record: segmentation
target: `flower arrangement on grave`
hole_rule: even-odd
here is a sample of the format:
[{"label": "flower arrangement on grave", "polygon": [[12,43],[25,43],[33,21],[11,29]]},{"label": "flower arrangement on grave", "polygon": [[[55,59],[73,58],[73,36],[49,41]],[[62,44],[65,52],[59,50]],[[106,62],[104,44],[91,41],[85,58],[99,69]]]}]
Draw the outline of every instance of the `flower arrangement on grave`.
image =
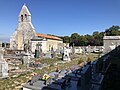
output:
[{"label": "flower arrangement on grave", "polygon": [[51,77],[47,74],[44,74],[42,78],[42,80],[46,80],[45,81],[49,79]]}]

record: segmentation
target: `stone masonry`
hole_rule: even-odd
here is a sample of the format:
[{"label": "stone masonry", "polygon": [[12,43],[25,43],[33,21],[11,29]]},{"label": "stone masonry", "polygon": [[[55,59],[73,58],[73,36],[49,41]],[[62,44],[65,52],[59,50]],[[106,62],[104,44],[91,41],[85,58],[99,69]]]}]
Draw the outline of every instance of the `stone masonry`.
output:
[{"label": "stone masonry", "polygon": [[18,24],[16,30],[12,36],[11,35],[10,42],[10,47],[11,49],[24,50],[25,45],[27,45],[30,41],[30,40],[36,36],[36,34],[33,26],[31,22],[31,15],[27,7],[25,6],[27,5],[23,5],[23,6],[19,14],[18,19]]}]

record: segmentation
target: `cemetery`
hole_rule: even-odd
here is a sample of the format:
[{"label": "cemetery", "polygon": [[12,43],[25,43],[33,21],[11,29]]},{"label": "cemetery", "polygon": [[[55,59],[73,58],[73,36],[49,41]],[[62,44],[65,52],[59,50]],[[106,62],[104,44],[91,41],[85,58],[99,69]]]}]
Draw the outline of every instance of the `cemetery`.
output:
[{"label": "cemetery", "polygon": [[[82,49],[80,48],[78,48],[79,50],[72,48],[70,48],[66,47],[60,50],[56,51],[52,49],[48,52],[47,53],[43,53],[40,49],[41,48],[39,45],[36,47],[35,54],[31,53],[31,50],[30,52],[28,48],[26,45],[25,51],[19,50],[9,50],[9,49],[4,51],[4,54],[2,51],[1,58],[1,59],[5,58],[5,63],[1,62],[1,65],[6,66],[4,71],[1,68],[1,76],[4,77],[8,77],[7,80],[3,80],[3,82],[7,82],[13,80],[14,82],[15,78],[19,78],[17,79],[22,82],[18,83],[17,84],[15,80],[14,86],[15,85],[18,84],[18,88],[22,88],[22,86],[20,86],[28,80],[27,76],[28,77],[30,73],[35,72],[39,74],[40,75],[44,75],[46,72],[46,70],[48,74],[53,73],[57,70],[54,70],[57,68],[61,70],[64,70],[59,73],[59,78],[56,74],[56,80],[62,78],[66,77],[69,78],[73,76],[74,76],[74,74],[70,71],[74,71],[75,69],[79,69],[79,68],[84,66],[85,65],[88,58],[85,57],[89,57],[91,61],[92,60],[97,59],[95,58],[99,56],[96,53],[95,55],[91,53],[87,54],[85,53],[81,53]],[[65,67],[67,70],[69,67],[69,70],[64,71]],[[71,79],[72,80],[77,79],[75,76],[74,78]],[[3,87],[3,89],[7,88],[8,87]],[[71,73],[71,74],[68,75],[68,73]],[[78,76],[80,76],[81,75],[77,75]],[[23,78],[25,79],[20,79]],[[70,79],[69,80],[67,81],[70,81]],[[80,54],[79,52],[80,50]],[[81,63],[82,62],[84,63]],[[74,67],[71,67],[72,66]],[[10,89],[10,86],[9,87]]]},{"label": "cemetery", "polygon": [[[94,61],[92,61],[85,63],[83,67],[79,67],[79,66],[73,69],[65,69],[62,71],[58,71],[58,70],[55,72],[47,73],[48,76],[49,74],[49,79],[47,79],[48,81],[41,80],[40,76],[38,81],[34,81],[33,79],[30,80],[35,82],[33,83],[32,87],[29,83],[29,82],[23,85],[23,90],[34,88],[39,88],[37,89],[40,90],[57,90],[55,89],[60,90],[66,89],[69,90],[73,90],[74,87],[74,90],[101,90],[105,89],[107,85],[106,85],[105,81],[106,83],[108,80],[106,81],[106,77],[108,77],[107,79],[109,78],[110,80],[110,74],[107,72],[110,70],[111,66],[115,65],[113,63],[112,57],[113,59],[114,57],[112,56],[116,54],[113,53],[119,52],[119,49],[120,47],[117,47],[116,49],[107,54],[103,56],[102,56],[96,60]],[[37,87],[35,83],[42,85],[43,86],[39,86]],[[119,76],[120,73],[117,73],[117,76]],[[43,84],[39,84],[42,82]],[[119,68],[119,66],[116,67]],[[118,77],[117,77],[119,80],[120,80]],[[45,82],[47,82],[47,83],[43,83]],[[112,74],[115,75],[116,75],[116,74]],[[118,81],[117,84],[118,86]],[[40,79],[40,83],[39,81]]]},{"label": "cemetery", "polygon": [[[118,68],[119,68],[119,63],[116,67],[114,64],[118,61],[116,59],[120,57],[116,56],[120,51],[119,47],[118,47],[114,50],[113,50],[107,54],[104,55],[99,57],[99,54],[94,55],[93,53],[84,53],[78,54],[80,53],[70,53],[70,49],[69,51],[66,47],[63,51],[59,57],[58,59],[56,54],[55,57],[51,57],[51,51],[49,54],[50,57],[46,56],[40,56],[36,58],[33,58],[31,54],[27,52],[20,52],[18,56],[18,52],[17,54],[17,59],[16,56],[13,57],[9,59],[10,55],[10,53],[8,56],[4,57],[3,52],[1,52],[1,65],[6,66],[1,69],[1,76],[2,78],[6,78],[7,76],[7,80],[3,79],[0,83],[11,83],[11,81],[15,81],[11,85],[17,90],[17,88],[23,88],[23,90],[35,89],[36,90],[54,90],[56,89],[61,90],[65,89],[70,90],[80,90],[100,90],[106,88],[111,84],[107,84],[106,86],[105,82],[107,82],[108,83],[106,79],[104,78],[108,77],[107,79],[111,80],[110,77],[111,77],[109,73],[111,73],[112,73],[112,75],[118,77],[113,80],[115,80],[118,78],[118,80],[120,80],[118,76],[119,76],[119,73],[114,74],[113,71],[111,72],[111,69]],[[38,73],[31,76],[31,72],[32,74],[33,72]],[[4,87],[2,88],[4,89],[10,87],[12,88],[12,86]],[[3,63],[4,59],[6,62]],[[20,56],[19,55],[21,56],[22,53],[22,57],[18,57]],[[117,61],[112,61],[115,59]],[[118,82],[115,83],[118,84]],[[18,87],[15,86],[18,85]]]},{"label": "cemetery", "polygon": [[[23,90],[29,90],[33,89],[40,90],[51,90],[53,89],[62,90],[64,89],[71,90],[75,89],[73,90],[101,90],[101,89],[103,82],[104,75],[102,75],[98,70],[98,73],[96,69],[100,68],[96,65],[96,64],[92,62],[89,62],[85,64],[84,67],[80,68],[79,66],[79,68],[77,67],[71,70],[72,69],[68,69],[60,71],[52,72],[48,74],[44,75],[40,78],[41,77],[37,75],[33,76],[31,80],[27,83],[23,85]],[[41,79],[44,77],[48,79],[45,80]],[[97,63],[99,63],[98,61]],[[94,66],[95,65],[97,66]],[[92,68],[93,67],[95,68]],[[99,75],[96,75],[97,74]]]},{"label": "cemetery", "polygon": [[[17,57],[14,53],[14,56],[10,56],[10,53],[7,57],[6,53],[4,57],[5,59],[8,63],[9,71],[8,75],[9,77],[5,80],[0,81],[0,83],[10,83],[12,82],[12,84],[10,84],[14,86],[2,86],[0,87],[4,89],[9,87],[10,88],[22,88],[21,84],[22,85],[24,85],[25,82],[29,80],[29,78],[28,78],[30,74],[30,73],[35,72],[41,75],[42,75],[46,72],[44,71],[48,71],[48,73],[52,73],[57,67],[61,70],[65,70],[64,69],[72,66],[78,64],[78,63],[80,60],[77,56],[77,58],[70,61],[69,62],[65,60],[62,60],[62,56],[61,54],[61,59],[59,58],[57,59],[56,57],[52,58],[43,58],[45,57],[41,58],[43,57],[39,58],[37,58],[29,59],[31,58],[30,54],[26,53],[24,54],[22,51],[22,57],[23,58],[19,57],[20,54],[21,57],[21,53],[20,52],[18,56],[18,54],[17,52]],[[63,77],[63,73],[65,76],[65,73],[63,72],[60,73],[62,74],[58,77]],[[35,66],[31,67],[31,66],[33,63],[36,64]],[[39,66],[43,66],[40,70]],[[20,81],[18,84],[17,80]],[[17,85],[18,85],[18,87],[14,87]],[[95,57],[90,58],[92,59]],[[29,62],[29,66],[28,64]],[[15,81],[13,82],[11,81]],[[54,64],[55,63],[57,64]],[[36,67],[38,68],[35,68]]]},{"label": "cemetery", "polygon": [[[91,53],[94,52],[91,50],[92,48],[96,50],[96,47],[87,46],[89,47],[83,49],[82,53],[78,53],[79,51],[82,48],[78,48],[79,50],[72,48],[64,47],[61,53],[57,53],[61,51],[57,51],[52,50],[46,53],[44,53],[36,49],[35,54],[33,54],[29,51],[28,50],[24,51],[17,51],[17,53],[12,52],[14,53],[9,54],[1,52],[1,76],[3,78],[8,78],[2,82],[0,80],[0,83],[11,82],[11,80],[15,82],[12,84],[14,88],[23,88],[23,90],[29,90],[33,89],[38,90],[61,90],[65,89],[70,90],[100,90],[107,87],[108,86],[104,83],[108,81],[106,81],[105,77],[109,77],[106,79],[110,79],[111,76],[110,76],[108,72],[115,65],[112,65],[113,61],[111,62],[112,58],[113,60],[115,55],[114,53],[119,53],[119,47],[114,50],[113,50],[107,54],[103,55]],[[112,71],[113,75],[118,77],[119,73],[115,75]],[[32,75],[30,74],[34,72],[36,73],[31,76]],[[8,88],[7,86],[2,89]],[[14,86],[18,85],[18,87]],[[12,86],[8,86],[11,87],[12,89]]]},{"label": "cemetery", "polygon": [[[104,46],[91,46],[88,44],[89,45],[75,46],[74,42],[73,45],[69,47],[69,43],[68,42],[65,46],[62,39],[58,37],[50,35],[40,34],[35,32],[32,23],[28,23],[31,22],[31,15],[29,11],[26,6],[27,5],[23,5],[23,7],[20,13],[20,16],[18,16],[18,22],[19,22],[15,32],[12,36],[10,40],[10,47],[12,48],[8,48],[4,43],[4,48],[0,47],[0,89],[3,90],[36,90],[114,90],[113,87],[116,90],[120,90],[120,76],[120,61],[119,63],[120,57],[120,50],[119,43],[120,37],[118,36],[104,36],[103,40],[104,44]],[[28,17],[26,15],[25,11],[27,11]],[[25,17],[22,16],[23,13],[25,13]],[[20,23],[24,23],[23,25]],[[26,30],[25,32],[23,31]]]}]

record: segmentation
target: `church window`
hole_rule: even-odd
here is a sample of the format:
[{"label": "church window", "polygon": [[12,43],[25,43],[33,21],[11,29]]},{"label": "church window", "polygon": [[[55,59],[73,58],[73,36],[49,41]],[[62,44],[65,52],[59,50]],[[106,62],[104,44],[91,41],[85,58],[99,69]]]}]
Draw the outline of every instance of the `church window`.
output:
[{"label": "church window", "polygon": [[21,15],[21,20],[23,23],[23,15]]},{"label": "church window", "polygon": [[25,14],[25,18],[27,21],[27,14]]}]

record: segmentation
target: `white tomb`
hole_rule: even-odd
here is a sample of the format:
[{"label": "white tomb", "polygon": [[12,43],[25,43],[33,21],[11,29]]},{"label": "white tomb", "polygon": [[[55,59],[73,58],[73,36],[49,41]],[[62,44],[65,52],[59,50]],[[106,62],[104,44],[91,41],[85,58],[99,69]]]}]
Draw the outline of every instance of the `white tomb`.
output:
[{"label": "white tomb", "polygon": [[64,47],[64,51],[62,59],[68,61],[70,61],[69,50],[65,48]]}]

